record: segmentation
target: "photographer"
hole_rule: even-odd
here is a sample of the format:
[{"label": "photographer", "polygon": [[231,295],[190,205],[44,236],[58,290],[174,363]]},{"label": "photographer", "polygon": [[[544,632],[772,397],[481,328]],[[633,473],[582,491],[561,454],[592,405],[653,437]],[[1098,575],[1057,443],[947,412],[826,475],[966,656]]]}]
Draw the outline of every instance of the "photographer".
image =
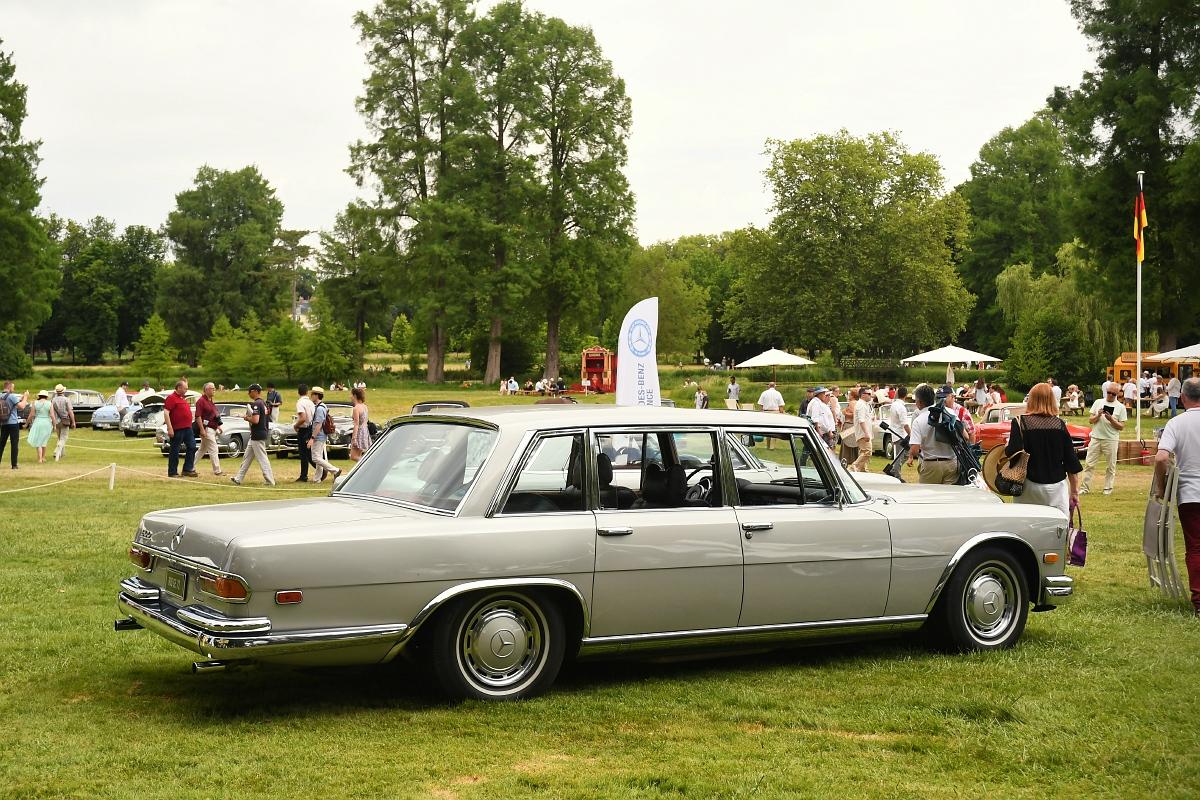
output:
[{"label": "photographer", "polygon": [[1091,480],[1097,464],[1103,457],[1106,461],[1105,486],[1103,491],[1105,495],[1112,494],[1115,481],[1119,438],[1127,419],[1127,412],[1125,407],[1118,399],[1119,384],[1109,381],[1104,384],[1102,391],[1103,397],[1095,401],[1091,407],[1089,421],[1092,426],[1092,431],[1080,487],[1080,495],[1088,494]]}]

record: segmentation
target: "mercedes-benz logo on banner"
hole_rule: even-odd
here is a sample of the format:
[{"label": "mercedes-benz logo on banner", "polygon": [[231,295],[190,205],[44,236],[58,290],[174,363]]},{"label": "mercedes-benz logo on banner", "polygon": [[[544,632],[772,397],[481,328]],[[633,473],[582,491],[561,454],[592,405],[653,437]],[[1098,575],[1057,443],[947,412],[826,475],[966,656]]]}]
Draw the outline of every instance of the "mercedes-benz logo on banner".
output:
[{"label": "mercedes-benz logo on banner", "polygon": [[649,355],[653,346],[653,337],[651,328],[645,320],[637,319],[632,322],[629,329],[628,338],[629,346],[632,353],[639,358]]}]

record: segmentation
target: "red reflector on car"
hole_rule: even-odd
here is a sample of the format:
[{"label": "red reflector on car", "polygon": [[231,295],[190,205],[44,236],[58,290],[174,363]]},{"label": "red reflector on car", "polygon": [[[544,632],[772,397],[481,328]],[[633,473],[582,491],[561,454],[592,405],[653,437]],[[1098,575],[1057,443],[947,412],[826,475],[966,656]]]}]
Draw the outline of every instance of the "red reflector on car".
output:
[{"label": "red reflector on car", "polygon": [[303,595],[301,590],[288,590],[276,592],[275,597],[276,603],[280,605],[289,604],[296,604],[302,602]]},{"label": "red reflector on car", "polygon": [[223,599],[232,600],[245,600],[248,596],[247,589],[241,582],[233,578],[204,576],[198,578],[200,588],[207,593]]},{"label": "red reflector on car", "polygon": [[130,547],[128,553],[130,560],[136,565],[145,570],[149,570],[153,561],[153,557],[149,552],[143,551],[136,547]]}]

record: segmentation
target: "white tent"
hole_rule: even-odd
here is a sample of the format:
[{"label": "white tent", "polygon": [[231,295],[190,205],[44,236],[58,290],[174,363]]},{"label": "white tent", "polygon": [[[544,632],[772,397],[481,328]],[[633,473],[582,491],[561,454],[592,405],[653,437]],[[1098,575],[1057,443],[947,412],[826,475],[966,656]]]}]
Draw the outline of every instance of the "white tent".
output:
[{"label": "white tent", "polygon": [[999,362],[1003,360],[998,358],[952,345],[912,356],[902,360],[902,363],[946,363],[950,364],[974,362]]},{"label": "white tent", "polygon": [[752,368],[771,367],[776,369],[781,366],[804,366],[816,363],[808,359],[773,348],[737,364],[735,368]]},{"label": "white tent", "polygon": [[1190,346],[1162,353],[1159,353],[1152,357],[1152,360],[1160,362],[1179,362],[1200,360],[1200,343]]}]

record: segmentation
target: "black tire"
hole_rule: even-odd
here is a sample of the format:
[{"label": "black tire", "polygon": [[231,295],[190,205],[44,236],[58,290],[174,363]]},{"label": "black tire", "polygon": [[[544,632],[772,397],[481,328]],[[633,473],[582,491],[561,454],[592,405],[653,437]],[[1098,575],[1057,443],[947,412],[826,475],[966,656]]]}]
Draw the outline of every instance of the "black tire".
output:
[{"label": "black tire", "polygon": [[136,438],[138,435],[136,431],[123,430],[123,434],[127,437],[132,438]]},{"label": "black tire", "polygon": [[242,456],[246,448],[246,443],[242,437],[238,436],[232,436],[230,442],[231,448],[226,457],[231,458],[237,458]]},{"label": "black tire", "polygon": [[493,700],[516,700],[534,696],[546,691],[556,678],[564,659],[566,630],[559,607],[536,594],[519,590],[468,595],[451,601],[433,622],[435,626],[430,642],[429,666],[445,693],[457,698]]},{"label": "black tire", "polygon": [[279,460],[286,460],[289,456],[288,450],[276,451],[276,458]]},{"label": "black tire", "polygon": [[1006,649],[1013,647],[1020,638],[1028,619],[1030,596],[1025,574],[1015,556],[1002,548],[985,546],[969,552],[958,565],[944,589],[930,618],[929,631],[937,644],[954,651],[964,652]]}]

